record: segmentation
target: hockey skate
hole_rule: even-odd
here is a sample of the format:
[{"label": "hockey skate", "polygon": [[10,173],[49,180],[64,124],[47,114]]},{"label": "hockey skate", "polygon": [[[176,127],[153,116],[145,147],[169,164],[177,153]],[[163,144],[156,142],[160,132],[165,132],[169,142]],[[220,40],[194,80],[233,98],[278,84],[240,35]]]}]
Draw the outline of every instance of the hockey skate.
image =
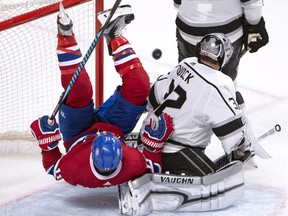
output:
[{"label": "hockey skate", "polygon": [[[109,23],[108,27],[104,30],[103,34],[106,40],[107,44],[109,44],[111,40],[122,35],[124,28],[125,30],[126,25],[130,23],[134,18],[134,14],[132,13],[132,9],[130,5],[122,5],[117,8],[114,15]],[[98,13],[97,17],[100,22],[102,26],[104,25],[111,12],[111,9]]]},{"label": "hockey skate", "polygon": [[73,31],[72,26],[73,28],[73,23],[71,19],[68,16],[65,11],[63,6],[61,2],[60,1],[59,8],[59,13],[57,17],[57,24],[58,34],[65,36],[71,36],[73,33]]}]

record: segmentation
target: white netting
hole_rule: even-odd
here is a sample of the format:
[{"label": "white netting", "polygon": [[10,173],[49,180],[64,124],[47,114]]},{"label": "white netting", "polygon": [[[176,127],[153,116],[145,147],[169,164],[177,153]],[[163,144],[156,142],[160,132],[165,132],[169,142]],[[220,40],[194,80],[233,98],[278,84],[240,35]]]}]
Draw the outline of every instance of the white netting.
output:
[{"label": "white netting", "polygon": [[[0,69],[0,140],[15,140],[20,139],[31,140],[30,125],[33,120],[44,115],[51,115],[63,90],[60,81],[60,72],[58,66],[56,51],[57,41],[57,27],[56,23],[57,11],[55,13],[7,29],[0,32],[0,44],[1,48],[0,55],[1,62]],[[66,9],[74,24],[74,32],[84,56],[95,36],[95,1],[84,1],[85,3]],[[10,19],[13,12],[13,16],[18,15],[49,4],[57,2],[56,0],[33,0],[20,1],[0,0],[0,22],[6,19]],[[95,53],[94,51],[85,67],[89,73],[92,81],[95,79]]]}]

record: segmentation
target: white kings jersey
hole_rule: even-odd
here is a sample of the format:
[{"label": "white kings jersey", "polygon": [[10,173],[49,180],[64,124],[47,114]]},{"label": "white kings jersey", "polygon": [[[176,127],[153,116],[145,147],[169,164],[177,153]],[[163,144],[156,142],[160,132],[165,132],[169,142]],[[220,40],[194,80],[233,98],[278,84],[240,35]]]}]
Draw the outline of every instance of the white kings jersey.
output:
[{"label": "white kings jersey", "polygon": [[226,153],[229,153],[237,147],[243,137],[243,129],[242,112],[237,104],[236,99],[234,84],[231,78],[219,71],[199,63],[197,58],[192,57],[185,59],[181,62],[171,71],[166,75],[160,76],[154,84],[151,89],[149,97],[148,109],[149,113],[143,123],[145,126],[152,114],[160,115],[164,112],[168,113],[173,119],[174,127],[175,131],[164,146],[163,152],[167,153],[176,152],[185,147],[197,147],[206,148],[210,142],[213,132],[222,141],[222,145]]},{"label": "white kings jersey", "polygon": [[232,43],[233,43],[243,35],[242,24],[242,16],[244,15],[249,24],[254,25],[258,24],[262,16],[263,0],[190,0],[174,0],[174,4],[178,11],[176,21],[176,25],[179,30],[182,38],[191,44],[195,45],[204,35],[215,32],[225,33]]}]

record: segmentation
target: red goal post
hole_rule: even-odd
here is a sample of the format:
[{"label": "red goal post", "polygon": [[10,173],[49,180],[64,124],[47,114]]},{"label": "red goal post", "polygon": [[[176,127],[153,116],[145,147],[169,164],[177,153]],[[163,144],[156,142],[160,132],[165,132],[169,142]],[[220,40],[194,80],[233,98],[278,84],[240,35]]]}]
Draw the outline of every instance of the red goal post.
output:
[{"label": "red goal post", "polygon": [[[0,37],[1,45],[0,58],[1,60],[0,69],[0,140],[31,139],[29,125],[34,119],[43,115],[49,115],[54,109],[63,90],[60,83],[60,74],[58,66],[56,51],[57,34],[56,17],[59,10],[59,0],[2,0],[0,3]],[[101,26],[97,19],[96,14],[104,8],[104,0],[63,0],[62,2],[66,11],[73,21],[75,35],[84,55]],[[91,78],[95,91],[95,102],[96,106],[102,104],[103,100],[103,38],[98,43],[93,53],[85,66]]]}]

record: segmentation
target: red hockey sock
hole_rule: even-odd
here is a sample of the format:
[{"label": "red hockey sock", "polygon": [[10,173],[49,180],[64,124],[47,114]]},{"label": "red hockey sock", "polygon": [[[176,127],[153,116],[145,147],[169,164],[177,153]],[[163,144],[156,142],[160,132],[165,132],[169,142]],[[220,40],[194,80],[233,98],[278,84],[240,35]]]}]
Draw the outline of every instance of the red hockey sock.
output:
[{"label": "red hockey sock", "polygon": [[150,89],[150,85],[149,78],[140,61],[138,57],[135,53],[128,40],[122,36],[120,36],[111,41],[112,56],[113,56],[115,68],[122,78],[122,87],[120,90],[120,95],[128,101],[136,105],[143,105],[149,94]]},{"label": "red hockey sock", "polygon": [[110,44],[111,45],[112,53],[113,58],[115,67],[117,72],[122,76],[126,73],[133,69],[138,68],[142,68],[142,64],[136,55],[128,40],[122,36],[121,36],[112,40]]},{"label": "red hockey sock", "polygon": [[[63,36],[58,34],[58,40],[57,53],[59,65],[61,72],[61,80],[63,88],[66,89],[70,82],[79,65],[82,60],[82,55],[75,38],[74,35],[70,36]],[[90,79],[84,67],[81,72],[68,95],[65,104],[68,106],[76,108],[81,108],[90,104],[91,102],[93,91],[92,93],[92,88]]]}]

